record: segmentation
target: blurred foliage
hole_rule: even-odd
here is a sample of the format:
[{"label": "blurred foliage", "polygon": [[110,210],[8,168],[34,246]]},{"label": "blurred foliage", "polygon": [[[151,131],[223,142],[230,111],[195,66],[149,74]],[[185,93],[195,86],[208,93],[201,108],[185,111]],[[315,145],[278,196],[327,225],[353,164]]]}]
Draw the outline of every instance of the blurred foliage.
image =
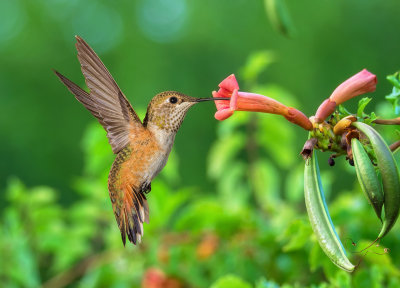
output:
[{"label": "blurred foliage", "polygon": [[[397,226],[380,244],[365,255],[353,252],[366,247],[375,237],[380,225],[357,184],[354,169],[339,159],[333,168],[322,165],[322,176],[332,218],[353,262],[361,264],[353,275],[341,271],[324,255],[312,233],[305,210],[303,196],[303,162],[298,154],[307,135],[282,118],[273,115],[237,113],[214,130],[213,107],[192,109],[178,135],[175,147],[165,168],[152,184],[152,191],[149,195],[150,224],[145,224],[145,234],[141,245],[123,247],[108,196],[107,177],[113,158],[105,133],[98,123],[92,123],[84,130],[91,117],[56,80],[50,69],[56,67],[82,85],[83,81],[73,47],[73,34],[82,35],[99,54],[137,111],[143,111],[151,96],[163,90],[178,90],[194,96],[207,95],[225,75],[239,71],[241,89],[270,96],[310,115],[338,84],[352,74],[365,67],[376,73],[379,79],[400,66],[395,59],[400,41],[397,36],[399,1],[286,1],[299,37],[289,40],[272,31],[268,21],[285,21],[284,10],[267,13],[280,13],[275,20],[265,14],[265,3],[279,4],[283,1],[223,1],[145,0],[113,2],[105,1],[36,1],[0,1],[0,100],[1,161],[0,166],[0,287],[7,287],[196,287],[231,288],[321,287],[400,287],[400,235]],[[387,119],[397,117],[391,104],[382,100],[390,85],[381,81],[371,103],[362,109],[362,113],[376,112],[378,117]],[[399,138],[395,127],[377,127],[390,144]],[[390,247],[390,253],[382,255],[383,247]],[[83,133],[80,152],[77,143]],[[292,30],[293,26],[275,26]]]},{"label": "blurred foliage", "polygon": [[387,80],[393,85],[393,88],[391,94],[387,95],[386,98],[388,100],[392,103],[396,114],[400,114],[400,76],[399,72],[396,72],[395,74],[387,76]]},{"label": "blurred foliage", "polygon": [[[374,98],[389,94],[389,83],[383,79],[388,73],[400,69],[396,57],[400,43],[398,36],[400,0],[347,1],[275,0],[278,4],[284,3],[296,33],[290,39],[275,30],[265,9],[265,0],[204,0],[200,1],[178,0],[121,0],[117,2],[108,0],[36,0],[0,1],[0,151],[2,158],[0,162],[0,189],[5,190],[8,177],[18,176],[29,186],[48,185],[58,190],[60,202],[70,205],[80,196],[70,189],[71,178],[81,176],[84,154],[76,147],[92,117],[61,84],[50,69],[56,69],[83,87],[84,81],[76,56],[74,35],[80,35],[94,48],[136,110],[146,111],[146,106],[154,94],[173,89],[196,97],[209,97],[219,82],[232,72],[236,75],[251,52],[268,49],[274,53],[274,65],[258,76],[261,83],[275,83],[295,95],[305,115],[312,115],[322,99],[326,99],[340,82],[364,68],[377,75],[379,83]],[[209,103],[191,108],[176,138],[175,147],[182,163],[179,172],[183,186],[194,185],[204,190],[212,190],[214,184],[206,175],[204,158],[214,139],[217,122],[212,116],[216,109]],[[302,146],[302,131],[294,128],[294,145]],[[356,101],[351,101],[349,108],[354,111]],[[0,195],[1,208],[5,197]],[[242,78],[238,83],[243,86]],[[372,106],[380,101],[373,101]]]},{"label": "blurred foliage", "polygon": [[[83,175],[74,181],[73,189],[80,197],[71,206],[62,206],[54,189],[44,186],[28,188],[17,178],[10,179],[5,191],[6,207],[1,213],[0,232],[4,236],[0,238],[0,279],[4,287],[124,287],[210,287],[214,288],[337,287],[398,287],[400,283],[400,264],[399,233],[396,229],[385,238],[379,247],[375,247],[367,253],[356,253],[371,242],[380,226],[371,207],[363,197],[353,172],[353,181],[341,192],[333,184],[341,179],[328,172],[322,174],[327,192],[331,215],[353,261],[360,264],[355,273],[349,274],[340,270],[325,256],[313,234],[306,214],[302,195],[303,163],[294,144],[294,127],[283,118],[273,115],[239,112],[218,126],[217,135],[208,156],[208,176],[216,183],[216,190],[207,192],[195,187],[182,187],[179,172],[179,156],[173,152],[166,167],[152,184],[152,191],[149,195],[150,224],[146,225],[142,244],[135,246],[129,244],[124,249],[114,218],[106,186],[108,170],[113,160],[104,131],[97,123],[90,124],[81,143],[85,155]],[[273,54],[263,50],[250,56],[246,66],[241,70],[248,90],[268,95],[291,106],[300,107],[295,97],[277,84],[259,84],[257,77],[270,67]],[[394,112],[389,104],[380,110],[384,116]],[[383,254],[383,245],[391,249],[389,254]],[[340,164],[331,169],[341,169]]]},{"label": "blurred foliage", "polygon": [[294,28],[292,23],[288,12],[284,0],[264,0],[266,12],[271,23],[274,28],[285,36],[292,36]]}]

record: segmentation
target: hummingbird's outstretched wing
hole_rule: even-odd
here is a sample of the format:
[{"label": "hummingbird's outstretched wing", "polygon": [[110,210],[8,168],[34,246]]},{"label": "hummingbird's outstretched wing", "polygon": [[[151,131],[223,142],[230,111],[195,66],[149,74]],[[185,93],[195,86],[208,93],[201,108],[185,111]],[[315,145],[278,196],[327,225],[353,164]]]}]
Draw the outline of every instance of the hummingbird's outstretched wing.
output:
[{"label": "hummingbird's outstretched wing", "polygon": [[81,65],[81,69],[87,85],[90,90],[90,94],[80,92],[80,88],[64,77],[60,77],[59,73],[57,74],[63,82],[76,97],[100,122],[107,132],[108,139],[114,153],[116,154],[128,145],[130,135],[134,135],[136,129],[143,129],[143,126],[139,118],[105,66],[90,46],[80,37],[76,36],[77,41],[76,46],[78,53],[78,58]]},{"label": "hummingbird's outstretched wing", "polygon": [[90,94],[85,91],[80,87],[76,84],[63,75],[57,71],[54,70],[54,72],[62,82],[68,89],[74,95],[78,101],[82,103],[92,114],[94,116],[101,122],[103,118],[101,116],[98,111],[98,109]]}]

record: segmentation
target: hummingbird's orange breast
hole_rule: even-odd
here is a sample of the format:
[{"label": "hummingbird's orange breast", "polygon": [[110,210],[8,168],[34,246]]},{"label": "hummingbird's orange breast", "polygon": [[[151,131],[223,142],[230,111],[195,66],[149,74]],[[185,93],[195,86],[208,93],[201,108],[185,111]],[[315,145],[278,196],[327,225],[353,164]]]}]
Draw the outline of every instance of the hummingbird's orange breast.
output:
[{"label": "hummingbird's orange breast", "polygon": [[147,129],[144,129],[138,134],[131,136],[130,147],[131,153],[129,158],[122,165],[120,174],[125,184],[131,187],[140,188],[142,184],[146,182],[149,183],[164,166],[168,157],[169,151],[165,151],[154,136],[152,132]]}]

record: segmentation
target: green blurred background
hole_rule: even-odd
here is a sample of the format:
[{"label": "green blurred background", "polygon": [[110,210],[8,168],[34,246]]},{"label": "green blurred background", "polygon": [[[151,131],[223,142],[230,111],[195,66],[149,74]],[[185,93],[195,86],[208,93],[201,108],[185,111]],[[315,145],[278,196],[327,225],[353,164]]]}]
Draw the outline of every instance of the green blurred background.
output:
[{"label": "green blurred background", "polygon": [[[149,198],[151,214],[142,245],[123,248],[106,189],[107,174],[114,157],[101,127],[61,84],[50,69],[56,69],[83,87],[84,81],[76,56],[74,34],[83,37],[99,55],[141,117],[153,95],[166,90],[174,90],[198,97],[209,97],[220,81],[234,72],[242,89],[271,96],[312,116],[322,100],[328,97],[338,84],[365,67],[378,76],[378,85],[368,109],[384,117],[393,117],[391,106],[383,101],[392,88],[384,77],[400,69],[399,48],[400,2],[395,0],[287,1],[286,12],[290,15],[289,36],[274,28],[279,25],[262,0],[205,0],[199,1],[177,0],[96,1],[60,0],[2,0],[0,4],[0,189],[1,193],[0,282],[5,287],[58,287],[210,287],[277,287],[285,284],[297,287],[365,287],[371,284],[399,287],[400,237],[397,226],[384,242],[392,250],[389,255],[367,254],[359,270],[351,276],[337,269],[323,254],[312,235],[302,197],[302,170],[304,163],[298,154],[308,134],[277,116],[238,113],[221,124],[213,118],[215,107],[210,103],[196,106],[190,110],[176,138],[174,149],[167,167],[155,181]],[[325,164],[327,156],[321,155],[324,182],[334,222],[343,239],[350,237],[360,245],[375,238],[380,226],[374,218],[374,213],[360,193],[353,169],[341,158],[331,170]],[[389,142],[395,139],[394,129],[382,130]],[[358,101],[352,100],[346,107],[354,110]],[[147,279],[162,279],[159,286]],[[355,263],[361,259],[351,254]]]}]

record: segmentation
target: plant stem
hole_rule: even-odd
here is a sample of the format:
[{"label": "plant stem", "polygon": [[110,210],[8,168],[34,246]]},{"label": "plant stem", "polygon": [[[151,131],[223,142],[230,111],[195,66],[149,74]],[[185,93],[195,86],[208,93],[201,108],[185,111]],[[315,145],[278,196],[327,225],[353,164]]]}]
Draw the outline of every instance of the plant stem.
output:
[{"label": "plant stem", "polygon": [[389,146],[390,150],[394,153],[396,150],[397,149],[400,147],[400,140],[398,141],[397,141],[393,143]]},{"label": "plant stem", "polygon": [[376,124],[387,125],[400,125],[400,117],[396,117],[398,118],[390,119],[377,119],[372,122]]},{"label": "plant stem", "polygon": [[115,251],[105,251],[98,254],[92,255],[84,259],[76,265],[72,267],[68,270],[64,271],[52,278],[45,282],[42,287],[45,288],[59,288],[64,287],[68,285],[78,278],[85,274],[89,270],[94,268],[111,262],[122,255],[122,253]]}]

